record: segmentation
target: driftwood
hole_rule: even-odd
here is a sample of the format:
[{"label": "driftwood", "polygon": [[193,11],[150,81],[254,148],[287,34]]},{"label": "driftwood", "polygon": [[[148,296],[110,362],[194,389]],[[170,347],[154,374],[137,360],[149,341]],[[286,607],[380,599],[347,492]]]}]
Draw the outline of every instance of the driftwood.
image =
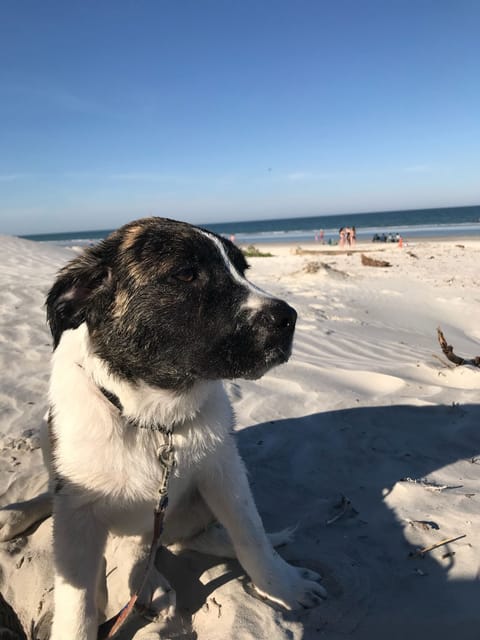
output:
[{"label": "driftwood", "polygon": [[356,253],[379,252],[385,251],[385,249],[354,249],[346,247],[347,248],[333,249],[330,247],[335,246],[339,246],[337,245],[323,245],[323,249],[305,249],[299,246],[292,250],[293,255],[317,255],[321,254],[331,256],[341,255],[345,255],[349,256]]},{"label": "driftwood", "polygon": [[453,346],[448,344],[440,327],[438,326],[437,331],[438,340],[440,344],[442,350],[447,359],[457,365],[470,365],[480,367],[480,355],[469,359],[465,359],[461,357],[456,355],[453,351]]},{"label": "driftwood", "polygon": [[366,256],[367,255],[363,254],[361,256],[361,261],[364,266],[383,267],[391,267],[392,265],[388,261],[380,260]]}]

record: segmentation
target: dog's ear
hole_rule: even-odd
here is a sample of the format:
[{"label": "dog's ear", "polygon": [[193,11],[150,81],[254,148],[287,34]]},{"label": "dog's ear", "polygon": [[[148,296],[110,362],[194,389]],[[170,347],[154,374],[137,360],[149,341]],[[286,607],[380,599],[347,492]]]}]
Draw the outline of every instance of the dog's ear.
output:
[{"label": "dog's ear", "polygon": [[84,321],[99,314],[102,310],[93,308],[102,304],[100,294],[111,281],[111,270],[102,252],[97,247],[93,249],[88,249],[80,256],[76,258],[60,271],[54,284],[48,293],[46,303],[47,319],[53,338],[55,349],[59,342],[63,331],[76,328]]}]

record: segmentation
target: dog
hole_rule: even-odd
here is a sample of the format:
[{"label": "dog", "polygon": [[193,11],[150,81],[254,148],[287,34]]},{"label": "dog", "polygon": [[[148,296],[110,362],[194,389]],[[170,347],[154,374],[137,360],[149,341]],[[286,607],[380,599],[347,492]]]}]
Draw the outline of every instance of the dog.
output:
[{"label": "dog", "polygon": [[[176,462],[168,486],[168,504],[161,541],[163,545],[179,544],[184,548],[237,558],[260,595],[288,609],[314,606],[326,595],[317,573],[287,564],[273,548],[291,539],[291,531],[266,535],[232,433],[233,411],[221,381],[236,378],[256,379],[290,358],[296,318],[295,309],[253,285],[245,276],[248,265],[241,251],[231,242],[207,230],[169,219],[153,217],[130,222],[76,257],[61,270],[47,297],[46,308],[54,346],[49,394],[47,465],[50,471],[50,492],[0,511],[0,538],[12,538],[52,512],[55,580],[52,640],[96,640],[98,628],[99,585],[102,581],[102,560],[108,534],[127,537],[133,542],[129,554],[132,569],[146,563],[152,527],[152,515],[164,469],[157,458],[167,432],[172,434]],[[143,594],[151,606],[165,601],[168,585],[153,567]],[[148,638],[159,637],[151,623]]]}]

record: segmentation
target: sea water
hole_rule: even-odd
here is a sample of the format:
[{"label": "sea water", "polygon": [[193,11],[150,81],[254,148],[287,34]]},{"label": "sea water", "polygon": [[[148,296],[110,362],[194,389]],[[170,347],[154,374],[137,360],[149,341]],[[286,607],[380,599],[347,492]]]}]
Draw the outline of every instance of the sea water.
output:
[{"label": "sea water", "polygon": [[[201,224],[205,228],[227,237],[234,237],[237,243],[248,244],[276,242],[295,243],[315,240],[323,230],[324,242],[337,241],[340,227],[355,227],[358,239],[370,241],[375,234],[400,234],[405,240],[424,237],[467,236],[480,236],[480,205],[459,207],[348,214],[307,217],[298,217]],[[28,239],[68,246],[91,244],[107,236],[112,230],[85,231],[23,236]]]}]

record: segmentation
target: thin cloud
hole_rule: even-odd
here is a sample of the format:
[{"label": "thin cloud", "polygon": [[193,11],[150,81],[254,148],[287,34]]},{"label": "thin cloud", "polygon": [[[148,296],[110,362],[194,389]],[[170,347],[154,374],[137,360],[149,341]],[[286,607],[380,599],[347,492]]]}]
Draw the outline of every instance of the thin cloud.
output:
[{"label": "thin cloud", "polygon": [[167,174],[151,172],[126,172],[124,173],[115,173],[108,176],[110,180],[127,181],[152,182],[169,181],[176,180],[176,178]]},{"label": "thin cloud", "polygon": [[24,174],[15,174],[11,173],[13,174],[0,174],[0,182],[13,182],[22,178],[26,175]]}]

